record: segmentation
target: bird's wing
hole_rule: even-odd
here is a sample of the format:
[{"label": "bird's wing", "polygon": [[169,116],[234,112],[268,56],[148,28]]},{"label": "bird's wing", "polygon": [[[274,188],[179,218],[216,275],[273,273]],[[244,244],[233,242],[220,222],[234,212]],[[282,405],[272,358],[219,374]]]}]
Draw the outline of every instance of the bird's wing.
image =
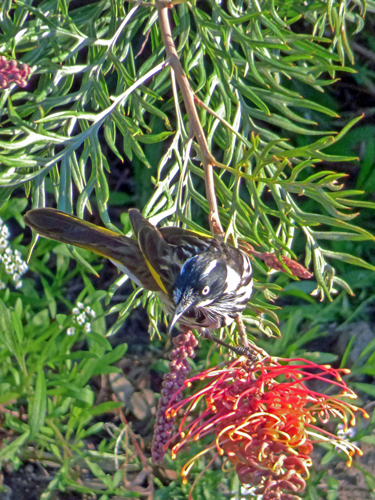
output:
[{"label": "bird's wing", "polygon": [[178,247],[177,253],[182,262],[184,262],[193,256],[206,252],[212,246],[213,238],[208,236],[202,235],[189,230],[175,227],[162,227],[160,232],[164,240],[169,244]]},{"label": "bird's wing", "polygon": [[177,277],[180,272],[181,265],[177,257],[175,245],[170,245],[163,237],[161,232],[144,218],[139,211],[132,208],[129,212],[130,221],[147,265],[154,278],[162,290],[169,295],[172,293],[174,284]]}]

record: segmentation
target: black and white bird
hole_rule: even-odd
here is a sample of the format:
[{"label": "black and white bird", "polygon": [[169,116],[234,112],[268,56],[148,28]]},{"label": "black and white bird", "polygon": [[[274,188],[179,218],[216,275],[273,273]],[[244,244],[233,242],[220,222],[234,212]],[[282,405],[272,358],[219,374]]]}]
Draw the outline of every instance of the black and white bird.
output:
[{"label": "black and white bird", "polygon": [[227,244],[195,232],[175,227],[165,227],[158,229],[147,221],[138,210],[133,209],[128,211],[135,238],[130,238],[51,208],[41,208],[29,211],[24,217],[26,224],[42,236],[65,243],[84,248],[108,258],[138,285],[144,288],[158,293],[166,313],[171,316],[170,329],[178,322],[188,327],[202,329],[216,329],[230,324],[240,316],[251,296],[253,283],[250,257],[244,252]]}]

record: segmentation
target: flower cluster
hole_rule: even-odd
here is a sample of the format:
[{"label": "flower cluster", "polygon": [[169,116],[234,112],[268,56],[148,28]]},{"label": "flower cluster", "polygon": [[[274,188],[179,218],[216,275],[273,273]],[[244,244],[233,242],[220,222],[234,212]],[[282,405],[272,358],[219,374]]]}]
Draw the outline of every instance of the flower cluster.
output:
[{"label": "flower cluster", "polygon": [[[21,279],[22,275],[28,270],[28,264],[22,259],[22,255],[20,251],[12,249],[9,242],[10,234],[8,227],[4,223],[2,219],[0,219],[0,262],[2,262],[6,273],[12,276],[15,288],[18,289],[22,287],[23,283]],[[6,288],[6,284],[0,280],[0,289]]]},{"label": "flower cluster", "polygon": [[2,251],[7,248],[9,244],[10,232],[8,228],[2,219],[0,219],[0,251]]},{"label": "flower cluster", "polygon": [[30,67],[26,64],[20,64],[15,60],[7,60],[7,58],[3,56],[0,56],[0,89],[5,89],[9,87],[12,82],[23,88],[27,85],[27,79],[31,72]]},{"label": "flower cluster", "polygon": [[308,279],[314,275],[307,269],[296,261],[284,255],[280,256],[282,263],[278,259],[275,253],[271,253],[267,252],[262,253],[255,250],[253,246],[246,242],[241,242],[240,248],[251,255],[260,258],[265,262],[266,266],[272,269],[279,271],[286,272],[285,266],[288,268],[292,275],[304,279]]},{"label": "flower cluster", "polygon": [[[187,360],[188,357],[195,358],[195,348],[198,343],[191,331],[179,335],[172,340],[175,346],[169,357],[171,361],[169,365],[169,372],[163,378],[163,387],[160,396],[154,429],[154,436],[152,446],[152,459],[153,463],[160,463],[165,455],[166,449],[165,445],[170,438],[174,428],[175,417],[165,414],[172,398],[183,385],[186,378],[190,370],[189,364]],[[180,393],[173,398],[175,402],[182,399],[182,394]]]},{"label": "flower cluster", "polygon": [[[294,260],[291,259],[284,255],[281,255],[281,259],[284,264],[290,271],[292,275],[299,277],[303,279],[307,279],[312,278],[313,274],[309,272],[306,268]],[[277,258],[275,253],[269,253],[267,252],[263,254],[263,259],[267,267],[280,271],[285,272],[285,269]]]},{"label": "flower cluster", "polygon": [[[348,456],[347,466],[351,465],[353,454],[362,452],[352,443],[332,434],[315,424],[326,424],[331,416],[342,421],[344,433],[355,424],[355,412],[360,411],[368,419],[368,413],[341,399],[357,397],[340,376],[349,372],[344,369],[334,369],[327,365],[318,365],[302,359],[288,360],[269,358],[254,364],[242,357],[227,366],[210,369],[185,381],[185,385],[190,386],[197,381],[204,382],[205,386],[191,396],[179,402],[181,391],[173,398],[166,412],[166,417],[174,417],[179,410],[186,408],[178,433],[169,441],[179,440],[171,450],[172,459],[185,444],[212,435],[213,441],[208,447],[186,463],[181,472],[184,481],[196,460],[208,451],[216,450],[216,455],[224,455],[235,469],[242,484],[249,484],[256,487],[254,493],[262,496],[263,500],[300,500],[299,494],[303,492],[312,462],[310,457],[314,444],[321,442],[331,443]],[[337,395],[331,395],[315,392],[310,386],[317,381],[339,391]],[[204,410],[198,417],[193,415],[193,410],[204,401]]]},{"label": "flower cluster", "polygon": [[[92,310],[90,306],[85,306],[82,302],[77,302],[76,307],[72,311],[72,323],[77,324],[83,327],[86,333],[91,332],[91,324],[90,319],[96,317],[96,314],[94,310]],[[67,329],[67,335],[74,335],[76,330],[75,326],[72,326]]]}]

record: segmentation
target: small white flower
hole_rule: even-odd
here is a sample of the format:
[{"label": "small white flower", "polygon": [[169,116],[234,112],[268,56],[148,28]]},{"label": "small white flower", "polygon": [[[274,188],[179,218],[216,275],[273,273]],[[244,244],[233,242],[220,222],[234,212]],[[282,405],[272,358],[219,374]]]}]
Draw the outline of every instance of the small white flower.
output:
[{"label": "small white flower", "polygon": [[2,235],[1,236],[1,231],[0,233],[1,237],[0,238],[0,250],[4,250],[9,244],[9,243],[6,238]]},{"label": "small white flower", "polygon": [[13,250],[6,239],[11,235],[8,229],[0,218],[0,250],[4,250],[0,256],[0,262],[2,262],[5,268],[5,272],[11,275],[15,285],[15,288],[18,289],[23,286],[23,282],[21,279],[22,275],[28,270],[28,266],[26,262],[22,258],[22,253],[18,250]]},{"label": "small white flower", "polygon": [[11,262],[5,265],[5,269],[8,274],[13,274],[15,271],[16,266],[15,263]]},{"label": "small white flower", "polygon": [[263,496],[261,495],[257,495],[255,492],[257,488],[258,487],[254,486],[248,485],[248,487],[243,485],[241,488],[240,496],[233,496],[229,499],[232,500],[247,500],[245,499],[252,500],[262,500]]},{"label": "small white flower", "polygon": [[10,235],[10,232],[8,228],[0,218],[0,236],[1,236],[6,239],[9,239]]},{"label": "small white flower", "polygon": [[6,284],[2,281],[0,281],[0,290],[5,289],[6,288]]},{"label": "small white flower", "polygon": [[357,430],[353,427],[347,428],[346,429],[345,431],[345,425],[342,423],[341,422],[338,426],[337,436],[343,439],[349,438],[353,438],[356,434]]},{"label": "small white flower", "polygon": [[29,268],[28,264],[24,261],[23,261],[20,267],[20,269],[22,272],[26,272]]},{"label": "small white flower", "polygon": [[71,336],[75,334],[75,327],[72,327],[68,328],[66,334],[67,332],[67,335]]},{"label": "small white flower", "polygon": [[82,326],[86,321],[86,317],[85,313],[80,314],[77,318],[77,323]]},{"label": "small white flower", "polygon": [[77,302],[75,307],[72,309],[71,322],[73,324],[77,324],[80,326],[82,326],[87,333],[91,332],[91,328],[90,317],[95,318],[97,314],[92,310],[90,306],[86,306],[81,302]]}]

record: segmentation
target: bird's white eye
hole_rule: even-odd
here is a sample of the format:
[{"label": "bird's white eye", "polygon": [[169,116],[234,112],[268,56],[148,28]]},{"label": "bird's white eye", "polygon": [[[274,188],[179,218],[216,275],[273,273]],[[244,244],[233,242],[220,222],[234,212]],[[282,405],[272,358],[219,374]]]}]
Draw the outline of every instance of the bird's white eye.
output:
[{"label": "bird's white eye", "polygon": [[201,293],[202,295],[206,295],[210,292],[210,288],[209,286],[205,286],[202,290]]}]

